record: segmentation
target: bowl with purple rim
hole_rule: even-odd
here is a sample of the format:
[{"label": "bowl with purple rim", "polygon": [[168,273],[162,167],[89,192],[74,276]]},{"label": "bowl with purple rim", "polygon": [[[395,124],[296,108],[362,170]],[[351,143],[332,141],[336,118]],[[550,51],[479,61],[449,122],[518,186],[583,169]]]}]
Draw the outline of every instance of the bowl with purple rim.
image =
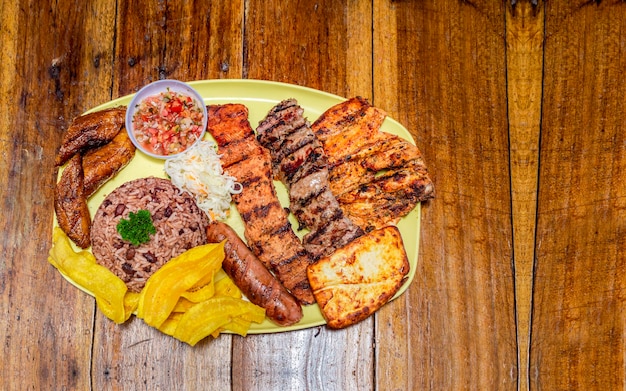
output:
[{"label": "bowl with purple rim", "polygon": [[133,97],[127,107],[126,118],[126,129],[131,140],[138,149],[149,156],[160,159],[168,159],[180,155],[204,138],[207,126],[207,110],[203,98],[195,89],[185,82],[171,79],[164,79],[149,84],[140,89]]}]

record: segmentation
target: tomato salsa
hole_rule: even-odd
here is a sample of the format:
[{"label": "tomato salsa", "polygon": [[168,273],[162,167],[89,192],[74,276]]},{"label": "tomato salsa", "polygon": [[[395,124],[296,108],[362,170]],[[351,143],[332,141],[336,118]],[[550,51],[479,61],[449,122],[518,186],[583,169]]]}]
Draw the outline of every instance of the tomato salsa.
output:
[{"label": "tomato salsa", "polygon": [[149,152],[159,155],[168,156],[182,152],[192,145],[201,135],[203,131],[202,127],[203,113],[201,106],[191,97],[168,89],[167,91],[148,97],[138,104],[132,120],[133,132],[138,143]]}]

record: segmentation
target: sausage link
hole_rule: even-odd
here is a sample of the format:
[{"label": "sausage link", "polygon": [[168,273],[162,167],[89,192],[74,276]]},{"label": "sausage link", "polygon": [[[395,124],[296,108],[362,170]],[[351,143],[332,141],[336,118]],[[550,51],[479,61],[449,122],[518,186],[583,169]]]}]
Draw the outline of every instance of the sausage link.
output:
[{"label": "sausage link", "polygon": [[266,309],[266,316],[279,325],[286,326],[297,323],[302,317],[302,308],[298,302],[287,290],[265,267],[262,263],[249,249],[232,228],[222,222],[212,222],[207,228],[207,237],[209,242],[216,243],[226,240],[225,247],[225,258],[222,264],[223,269],[251,302]]}]

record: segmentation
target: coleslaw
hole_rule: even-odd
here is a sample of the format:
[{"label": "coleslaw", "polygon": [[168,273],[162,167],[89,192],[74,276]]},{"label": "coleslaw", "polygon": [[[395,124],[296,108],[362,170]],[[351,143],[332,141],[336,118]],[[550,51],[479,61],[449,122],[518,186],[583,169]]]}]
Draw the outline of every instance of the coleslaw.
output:
[{"label": "coleslaw", "polygon": [[242,186],[234,177],[224,174],[220,161],[220,156],[216,153],[217,145],[212,141],[206,140],[199,142],[180,155],[169,159],[165,161],[165,171],[174,185],[182,191],[186,191],[194,197],[199,208],[205,212],[211,221],[226,219],[229,214],[232,194],[238,194],[243,190]]}]

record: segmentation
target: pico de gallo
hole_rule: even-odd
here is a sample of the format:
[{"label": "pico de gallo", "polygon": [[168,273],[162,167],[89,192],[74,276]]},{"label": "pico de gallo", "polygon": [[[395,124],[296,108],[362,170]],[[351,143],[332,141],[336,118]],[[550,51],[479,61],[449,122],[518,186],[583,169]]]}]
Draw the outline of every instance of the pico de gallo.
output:
[{"label": "pico de gallo", "polygon": [[167,156],[177,154],[184,151],[193,144],[201,135],[203,131],[202,127],[203,113],[201,106],[191,97],[168,89],[168,90],[146,98],[138,105],[132,119],[133,132],[136,139],[147,151],[158,155]]}]

